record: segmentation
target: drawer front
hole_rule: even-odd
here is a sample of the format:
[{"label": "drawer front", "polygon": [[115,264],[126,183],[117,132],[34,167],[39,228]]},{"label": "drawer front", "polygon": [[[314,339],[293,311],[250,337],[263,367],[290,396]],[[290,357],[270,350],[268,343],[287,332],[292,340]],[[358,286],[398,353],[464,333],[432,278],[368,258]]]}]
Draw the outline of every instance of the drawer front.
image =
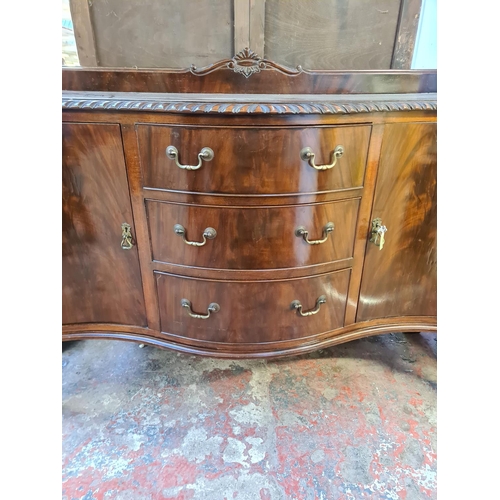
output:
[{"label": "drawer front", "polygon": [[[213,128],[146,125],[138,125],[137,130],[144,183],[145,187],[191,192],[246,195],[325,192],[360,187],[363,183],[371,126],[349,126],[294,128]],[[308,160],[301,159],[301,151],[307,147],[314,153],[313,163],[317,166],[330,164],[334,161],[332,156],[337,146],[342,146],[343,152],[331,169],[317,170],[310,165]],[[213,159],[200,161],[198,155],[204,147],[213,150]],[[172,145],[178,150],[177,158],[172,159],[167,156],[166,149]],[[185,170],[176,165],[176,161],[181,165],[201,166],[196,170]]]},{"label": "drawer front", "polygon": [[[212,342],[233,343],[259,343],[298,339],[330,331],[343,326],[346,301],[350,275],[350,269],[306,278],[275,281],[249,281],[245,282],[212,280],[189,278],[156,272],[161,324],[161,328],[163,332],[186,338]],[[211,312],[207,319],[194,318],[189,315],[190,310],[193,314],[208,315],[207,309],[212,302],[219,306],[218,312]],[[302,317],[296,309],[292,308],[293,301],[299,301],[305,314],[319,308],[317,313]],[[191,302],[191,309],[181,306],[183,298]],[[319,297],[324,297],[325,302],[317,305]]]},{"label": "drawer front", "polygon": [[[359,202],[359,198],[349,200],[319,204],[273,207],[245,208],[202,206],[162,202],[147,200],[147,209],[153,257],[156,261],[195,267],[239,270],[252,269],[274,269],[306,266],[336,261],[352,257]],[[185,232],[177,235],[174,229],[181,225]],[[210,228],[215,229],[217,235],[211,240]],[[297,234],[301,226],[309,234]],[[201,246],[190,245],[185,241],[205,244]],[[312,243],[321,239],[322,243]]]}]

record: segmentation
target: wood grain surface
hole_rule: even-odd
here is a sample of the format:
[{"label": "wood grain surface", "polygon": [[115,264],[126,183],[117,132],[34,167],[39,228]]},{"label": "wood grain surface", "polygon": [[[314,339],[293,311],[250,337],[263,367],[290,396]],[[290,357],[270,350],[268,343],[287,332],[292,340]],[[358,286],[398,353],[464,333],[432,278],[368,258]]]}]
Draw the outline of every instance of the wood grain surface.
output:
[{"label": "wood grain surface", "polygon": [[388,317],[409,315],[436,316],[437,312],[437,130],[436,124],[420,123],[400,123],[386,126],[383,142],[372,214],[372,218],[380,217],[387,230],[383,250],[372,243],[367,244],[357,316],[357,321]]},{"label": "wood grain surface", "polygon": [[397,30],[391,67],[395,69],[410,69],[413,57],[417,33],[421,14],[422,0],[403,0],[401,6],[400,17]]},{"label": "wood grain surface", "polygon": [[[147,201],[147,208],[153,258],[158,261],[193,267],[224,269],[270,269],[306,266],[335,261],[352,257],[359,202],[359,198],[332,203],[278,207],[217,207]],[[186,230],[186,240],[203,242],[202,234],[206,228],[211,227],[217,231],[217,236],[201,247],[187,245],[180,236],[174,234],[173,226],[180,223]],[[311,245],[295,235],[295,230],[301,225],[308,230],[310,240],[323,239],[323,226],[332,221],[335,228],[324,243]]]},{"label": "wood grain surface", "polygon": [[404,71],[400,70],[360,71],[333,71],[303,72],[290,76],[274,69],[268,69],[254,74],[248,78],[227,68],[226,64],[202,76],[192,73],[190,69],[176,70],[136,70],[121,68],[100,68],[96,69],[78,68],[62,68],[62,89],[69,91],[132,92],[181,93],[217,93],[243,95],[248,94],[275,94],[279,103],[281,94],[377,94],[428,93],[437,91],[437,70],[420,70]]},{"label": "wood grain surface", "polygon": [[63,324],[76,323],[117,323],[141,326],[146,326],[145,310],[140,270],[136,246],[129,250],[121,249],[122,231],[121,226],[124,221],[132,227],[132,235],[136,237],[131,207],[119,125],[65,123],[62,128],[63,134],[62,170],[63,180],[62,207],[63,211],[62,228],[62,274],[63,278],[62,315]]},{"label": "wood grain surface", "polygon": [[357,70],[390,69],[400,8],[400,0],[307,0],[266,0],[265,11],[265,57],[291,67],[301,66],[305,68],[317,70]]},{"label": "wood grain surface", "polygon": [[[150,112],[147,107],[125,110],[80,108],[63,112],[63,301],[63,339],[112,338],[142,342],[188,353],[231,358],[270,357],[299,354],[364,336],[392,331],[436,330],[436,110],[367,111],[346,115],[302,113],[282,115],[277,111],[287,97],[267,95],[267,104],[276,106],[276,114],[243,114],[232,111],[209,114]],[[126,76],[118,86],[133,85],[173,85],[176,78],[193,91],[192,81],[202,81],[200,88],[270,89],[277,81],[316,82],[309,90],[340,85],[354,94],[368,84],[381,93],[388,88],[375,82],[391,82],[389,75],[350,74],[304,73],[291,77],[270,69],[246,78],[221,69],[202,77],[172,72],[116,72]],[[317,164],[327,163],[336,144],[342,144],[346,152],[333,169],[317,172],[299,157],[301,147],[313,147]],[[201,147],[213,148],[215,157],[196,171],[181,170],[164,153],[169,144],[178,148],[181,163],[195,164]],[[177,222],[185,226],[187,239],[199,241],[205,227],[214,227],[219,234],[202,247],[188,247],[172,229]],[[311,239],[320,239],[324,223],[332,221],[336,228],[324,244],[310,246],[294,234],[297,225],[306,226]],[[381,217],[388,230],[383,250],[367,242],[372,218]],[[114,74],[98,70],[72,82],[78,84],[113,85]],[[179,301],[190,299],[194,313],[205,313],[210,302],[217,302],[222,309],[205,320],[190,317]],[[316,315],[301,317],[289,307],[293,300],[300,300],[305,311],[313,309],[320,294],[328,297]],[[120,249],[122,222],[128,222],[137,241],[132,251]],[[230,95],[227,105],[252,105],[242,93]],[[400,90],[409,83],[399,72],[394,81]],[[257,79],[255,85],[238,84],[234,78]],[[427,81],[421,74],[412,84]]]},{"label": "wood grain surface", "polygon": [[[175,127],[138,125],[137,130],[145,187],[203,193],[256,194],[305,193],[331,191],[362,186],[371,129],[370,125],[337,127],[285,128],[229,128]],[[300,158],[300,151],[305,147],[311,147],[316,156],[315,160],[317,165],[330,163],[332,153],[337,145],[344,146],[344,154],[331,170],[317,171]],[[171,145],[179,150],[179,160],[180,164],[197,165],[199,152],[206,146],[214,150],[214,159],[203,163],[199,170],[189,171],[178,168],[173,160],[166,156],[166,148]]]},{"label": "wood grain surface", "polygon": [[178,336],[152,330],[124,325],[95,324],[63,326],[63,339],[68,341],[90,339],[101,339],[129,341],[147,344],[155,347],[172,349],[182,353],[230,359],[259,358],[276,358],[294,355],[299,355],[369,336],[383,334],[391,332],[429,332],[436,331],[436,317],[418,317],[406,316],[373,320],[349,325],[331,332],[327,332],[301,340],[271,342],[266,344],[258,343],[251,344],[235,343],[228,344],[212,343],[206,341],[186,340]]},{"label": "wood grain surface", "polygon": [[137,2],[117,0],[91,1],[91,16],[95,37],[99,65],[107,67],[172,68],[185,68],[192,64],[204,66],[220,59],[231,57],[234,53],[233,16],[231,0],[213,0],[206,2],[195,0],[152,0]]},{"label": "wood grain surface", "polygon": [[[350,270],[345,270],[308,278],[276,281],[249,281],[243,282],[233,281],[193,279],[156,272],[160,308],[161,330],[182,337],[213,342],[246,343],[268,342],[303,338],[316,334],[342,327],[343,323]],[[212,314],[207,320],[191,318],[181,304],[183,298],[190,300],[195,313],[206,313],[208,305],[213,302],[218,303],[221,311]],[[316,300],[322,295],[326,296],[326,303],[322,305],[318,314],[302,318],[291,307],[292,300],[300,300],[305,311],[315,308]]]},{"label": "wood grain surface", "polygon": [[79,64],[84,67],[98,67],[98,62],[93,28],[91,20],[90,8],[88,0],[70,0],[70,4],[71,18],[74,28],[75,41],[77,49]]}]

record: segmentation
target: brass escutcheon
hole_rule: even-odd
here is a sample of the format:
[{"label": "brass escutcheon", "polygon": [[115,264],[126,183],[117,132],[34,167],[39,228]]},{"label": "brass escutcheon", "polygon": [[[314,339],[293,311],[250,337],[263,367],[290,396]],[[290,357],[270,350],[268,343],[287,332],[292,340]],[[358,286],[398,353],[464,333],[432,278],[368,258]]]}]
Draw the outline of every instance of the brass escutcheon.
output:
[{"label": "brass escutcheon", "polygon": [[387,227],[384,225],[382,225],[382,218],[375,218],[372,222],[371,235],[369,241],[373,243],[378,246],[381,251],[383,247],[385,242],[385,234],[387,231]]},{"label": "brass escutcheon", "polygon": [[131,249],[133,246],[133,241],[131,231],[131,227],[130,225],[126,223],[122,223],[121,227],[122,229],[122,233],[121,248],[125,250]]}]

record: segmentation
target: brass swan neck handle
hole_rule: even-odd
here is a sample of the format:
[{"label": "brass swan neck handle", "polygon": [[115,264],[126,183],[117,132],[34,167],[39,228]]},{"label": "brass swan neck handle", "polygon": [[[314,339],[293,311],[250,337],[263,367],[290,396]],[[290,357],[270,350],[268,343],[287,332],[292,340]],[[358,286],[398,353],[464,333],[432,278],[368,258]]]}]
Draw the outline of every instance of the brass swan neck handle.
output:
[{"label": "brass swan neck handle", "polygon": [[342,157],[344,153],[344,149],[342,145],[337,145],[332,153],[332,159],[330,164],[322,165],[316,165],[314,160],[315,158],[315,154],[310,147],[303,148],[300,152],[300,157],[303,161],[307,161],[311,167],[319,171],[326,170],[333,168],[336,164],[338,159]]},{"label": "brass swan neck handle", "polygon": [[186,170],[198,170],[202,165],[202,161],[211,161],[214,157],[214,153],[212,149],[208,147],[202,148],[198,155],[198,160],[199,160],[197,165],[184,165],[179,163],[179,154],[177,148],[171,145],[166,148],[166,156],[170,159],[175,160],[176,165],[180,168]]},{"label": "brass swan neck handle", "polygon": [[327,241],[329,234],[334,231],[334,225],[332,222],[328,222],[323,229],[323,238],[316,240],[308,240],[308,231],[303,226],[299,226],[295,231],[295,235],[298,237],[302,237],[309,245],[315,245],[323,243]]},{"label": "brass swan neck handle", "polygon": [[174,232],[183,238],[183,240],[187,245],[199,247],[205,245],[208,239],[213,239],[218,235],[215,229],[210,227],[206,228],[202,234],[203,240],[202,242],[190,241],[186,239],[186,229],[180,224],[174,224]]},{"label": "brass swan neck handle", "polygon": [[302,305],[299,300],[294,300],[291,304],[291,308],[292,310],[296,310],[300,316],[305,317],[313,315],[318,313],[322,304],[326,303],[326,297],[325,295],[321,295],[316,301],[315,308],[311,310],[304,312],[302,309]]},{"label": "brass swan neck handle", "polygon": [[181,307],[186,308],[190,317],[198,319],[208,319],[212,313],[220,312],[220,306],[216,303],[210,303],[207,309],[207,314],[201,314],[192,312],[191,303],[188,299],[181,299]]}]

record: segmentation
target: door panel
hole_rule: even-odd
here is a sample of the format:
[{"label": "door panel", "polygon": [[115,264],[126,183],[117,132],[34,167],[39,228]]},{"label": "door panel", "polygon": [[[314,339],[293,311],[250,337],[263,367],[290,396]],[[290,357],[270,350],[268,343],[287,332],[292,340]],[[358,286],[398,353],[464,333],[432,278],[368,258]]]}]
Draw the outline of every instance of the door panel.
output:
[{"label": "door panel", "polygon": [[63,224],[62,240],[63,244],[62,261],[63,287],[63,324],[84,323],[114,323],[146,326],[145,308],[137,250],[135,244],[129,251],[121,248],[122,222],[131,225],[131,233],[135,235],[119,125],[103,124],[81,124],[65,123],[63,127]]},{"label": "door panel", "polygon": [[384,317],[405,316],[437,316],[437,257],[436,253],[437,223],[437,191],[436,187],[437,167],[436,155],[437,137],[436,123],[402,123],[386,125],[382,147],[372,218],[382,218],[382,224],[386,226],[385,243],[381,251],[374,243],[368,243],[363,271],[357,320],[361,321]]}]

